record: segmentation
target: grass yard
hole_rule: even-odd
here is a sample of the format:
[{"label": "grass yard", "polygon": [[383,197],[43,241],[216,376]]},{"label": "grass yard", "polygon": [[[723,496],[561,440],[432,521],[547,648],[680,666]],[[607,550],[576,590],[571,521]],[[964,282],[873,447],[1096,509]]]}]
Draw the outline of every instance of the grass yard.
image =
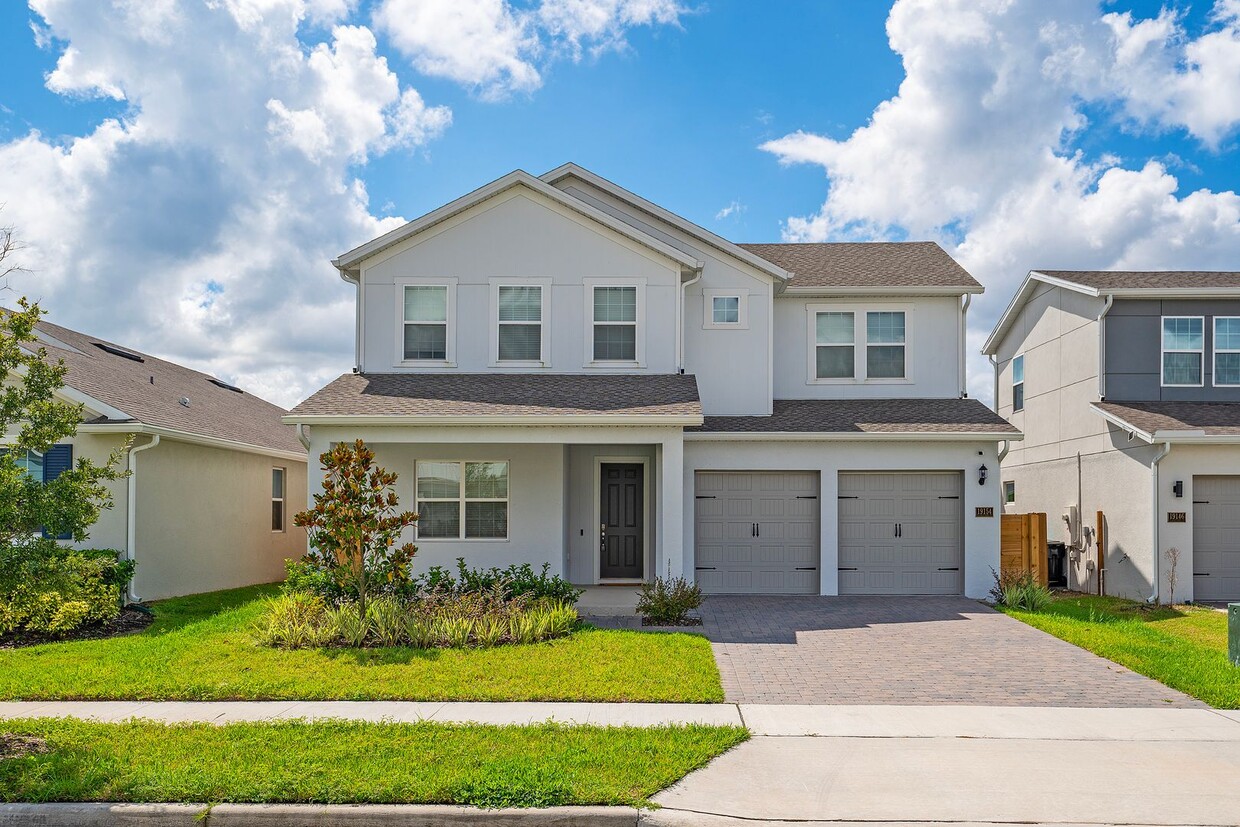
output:
[{"label": "grass yard", "polygon": [[262,611],[262,597],[275,593],[274,587],[253,587],[168,600],[153,604],[157,619],[147,630],[128,637],[57,643],[0,651],[0,700],[292,700],[398,699],[403,700],[721,702],[724,694],[708,640],[695,635],[585,629],[561,639],[533,645],[472,649],[417,650],[413,648],[277,650],[256,645],[250,629]]},{"label": "grass yard", "polygon": [[481,806],[642,805],[654,794],[749,737],[742,728],[693,726],[653,728],[616,728],[540,726],[455,726],[435,724],[306,723],[165,725],[148,722],[105,724],[66,720],[36,719],[0,722],[0,732],[42,737],[53,750],[0,761],[0,801],[419,803],[450,803]]},{"label": "grass yard", "polygon": [[1233,667],[1227,660],[1227,619],[1224,613],[1201,607],[1149,607],[1142,603],[1118,598],[1089,596],[1063,596],[1055,598],[1049,607],[1036,613],[1000,608],[1006,613],[1028,624],[1197,698],[1217,708],[1240,709],[1240,667]]}]

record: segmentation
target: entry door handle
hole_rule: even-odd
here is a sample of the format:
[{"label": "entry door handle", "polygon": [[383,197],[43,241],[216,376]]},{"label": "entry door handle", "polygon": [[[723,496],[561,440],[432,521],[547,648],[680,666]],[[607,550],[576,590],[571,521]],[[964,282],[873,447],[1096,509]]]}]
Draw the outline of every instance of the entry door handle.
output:
[{"label": "entry door handle", "polygon": [[606,530],[606,523],[600,523],[600,552],[606,552],[607,537]]}]

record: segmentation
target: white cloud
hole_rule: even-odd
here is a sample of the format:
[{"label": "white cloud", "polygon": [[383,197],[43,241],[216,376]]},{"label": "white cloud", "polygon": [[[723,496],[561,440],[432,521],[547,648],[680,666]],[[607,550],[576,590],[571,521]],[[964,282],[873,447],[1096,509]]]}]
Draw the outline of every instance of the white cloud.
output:
[{"label": "white cloud", "polygon": [[[28,245],[21,259],[32,271],[12,281],[15,289],[43,300],[54,321],[187,363],[235,381],[274,401],[290,404],[349,367],[353,336],[352,297],[328,262],[332,256],[399,223],[372,215],[354,166],[391,149],[417,147],[441,134],[452,118],[448,108],[427,105],[415,89],[400,86],[366,27],[340,24],[353,5],[345,0],[237,0],[188,4],[134,0],[104,4],[91,0],[34,0],[39,26],[63,52],[47,85],[63,95],[110,96],[126,101],[125,114],[65,143],[34,133],[0,146],[0,201],[6,202],[4,217]],[[312,26],[333,26],[320,42],[302,41]]]},{"label": "white cloud", "polygon": [[627,47],[626,32],[636,26],[677,25],[687,9],[676,0],[544,0],[535,8],[516,7],[508,0],[383,0],[375,12],[375,23],[410,60],[418,71],[473,87],[483,99],[499,99],[514,93],[528,93],[542,86],[545,67],[556,55],[565,54],[578,61],[586,50],[595,55],[608,50]]},{"label": "white cloud", "polygon": [[735,199],[716,213],[715,220],[723,220],[743,212],[746,210],[746,206],[738,200]]},{"label": "white cloud", "polygon": [[[870,122],[842,141],[801,131],[762,145],[783,162],[821,165],[829,178],[824,206],[812,216],[788,218],[785,235],[798,241],[849,238],[923,237],[936,238],[988,287],[986,296],[972,306],[972,344],[979,345],[1026,271],[1032,268],[1233,268],[1240,255],[1240,198],[1233,192],[1179,193],[1179,181],[1156,159],[1130,167],[1111,155],[1090,161],[1073,148],[1074,138],[1088,126],[1084,107],[1092,102],[1112,107],[1123,120],[1148,128],[1184,130],[1208,146],[1216,146],[1240,124],[1240,108],[1230,108],[1240,96],[1240,72],[1224,70],[1232,59],[1240,0],[1216,4],[1214,28],[1194,39],[1186,35],[1178,18],[1167,12],[1148,22],[1107,13],[1074,0],[898,0],[887,22],[891,47],[902,56],[906,75],[896,96],[877,105]],[[984,359],[971,359],[971,392],[987,400],[991,394],[991,375]]]}]

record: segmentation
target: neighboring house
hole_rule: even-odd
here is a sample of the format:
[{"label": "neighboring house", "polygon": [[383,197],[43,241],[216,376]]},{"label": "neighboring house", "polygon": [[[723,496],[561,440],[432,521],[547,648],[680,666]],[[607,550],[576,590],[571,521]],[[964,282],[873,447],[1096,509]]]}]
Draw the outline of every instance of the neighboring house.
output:
[{"label": "neighboring house", "polygon": [[996,409],[1026,435],[1003,459],[1002,478],[1009,512],[1047,512],[1051,538],[1069,543],[1069,586],[1090,591],[1097,590],[1098,555],[1093,528],[1099,509],[1105,514],[1103,582],[1107,594],[1167,599],[1168,549],[1180,549],[1175,600],[1240,600],[1240,272],[1031,271],[982,349],[996,365]]},{"label": "neighboring house", "polygon": [[292,515],[305,508],[307,456],[293,429],[280,422],[285,410],[209,376],[42,320],[35,333],[51,360],[62,359],[68,369],[60,397],[85,406],[84,420],[75,437],[41,455],[31,454],[24,461],[29,472],[47,481],[83,457],[101,464],[128,440],[133,442],[121,461],[133,474],[111,485],[114,506],[104,512],[80,546],[123,550],[138,563],[132,590],[134,599],[148,600],[281,580],[284,560],[305,554],[305,531],[291,526]]},{"label": "neighboring house", "polygon": [[735,245],[573,164],[538,177],[517,171],[341,256],[334,264],[357,291],[356,368],[298,405],[284,421],[299,425],[315,456],[334,442],[362,438],[374,446],[380,462],[399,473],[398,494],[420,512],[418,565],[449,564],[458,556],[477,566],[546,563],[576,584],[630,583],[681,574],[712,592],[844,594],[986,594],[998,561],[998,482],[978,483],[982,466],[995,473],[999,440],[1018,436],[1014,428],[964,392],[964,310],[983,287],[934,243]]}]

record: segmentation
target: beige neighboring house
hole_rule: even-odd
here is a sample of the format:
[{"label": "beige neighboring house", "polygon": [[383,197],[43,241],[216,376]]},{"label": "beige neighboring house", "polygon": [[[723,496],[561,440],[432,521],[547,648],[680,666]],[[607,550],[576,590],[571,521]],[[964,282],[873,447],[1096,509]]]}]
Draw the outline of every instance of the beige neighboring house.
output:
[{"label": "beige neighboring house", "polygon": [[61,397],[85,406],[84,420],[75,437],[41,455],[26,458],[30,471],[48,481],[81,457],[101,463],[132,439],[123,461],[133,474],[113,484],[114,507],[104,511],[81,547],[120,549],[138,562],[130,597],[142,601],[282,580],[285,559],[305,553],[305,531],[292,526],[292,515],[306,507],[307,454],[292,428],[280,423],[285,410],[206,374],[46,322],[39,322],[36,333],[51,359],[61,359],[69,369]]}]

